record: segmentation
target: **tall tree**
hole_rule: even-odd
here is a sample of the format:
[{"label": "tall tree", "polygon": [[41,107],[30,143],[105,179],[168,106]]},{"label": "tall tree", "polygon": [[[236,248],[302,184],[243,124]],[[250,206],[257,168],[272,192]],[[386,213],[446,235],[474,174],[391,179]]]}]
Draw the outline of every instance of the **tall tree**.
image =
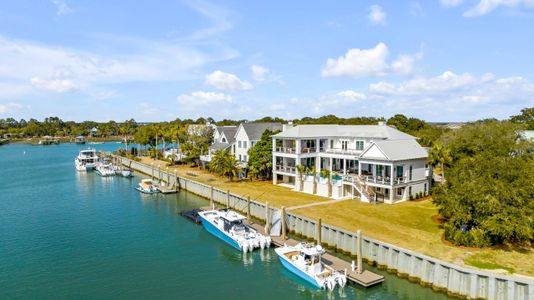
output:
[{"label": "tall tree", "polygon": [[248,160],[249,176],[260,179],[267,180],[272,178],[272,167],[273,169],[272,160],[272,135],[277,133],[270,130],[265,130],[262,135],[259,141],[255,143],[253,147],[248,151],[249,158]]},{"label": "tall tree", "polygon": [[451,158],[450,151],[446,148],[440,143],[436,142],[429,152],[428,155],[428,163],[432,166],[437,166],[439,165],[441,171],[442,181],[446,183],[445,172],[445,166],[451,162]]},{"label": "tall tree", "polygon": [[221,149],[216,151],[212,156],[212,159],[209,164],[209,170],[218,174],[222,176],[226,176],[232,181],[239,171],[238,162],[232,154],[225,151]]}]

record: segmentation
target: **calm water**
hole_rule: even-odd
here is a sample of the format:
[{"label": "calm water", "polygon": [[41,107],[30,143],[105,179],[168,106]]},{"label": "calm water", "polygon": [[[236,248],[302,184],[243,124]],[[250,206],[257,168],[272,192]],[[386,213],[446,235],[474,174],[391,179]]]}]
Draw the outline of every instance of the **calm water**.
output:
[{"label": "calm water", "polygon": [[[73,161],[79,150],[88,147],[67,144],[58,146],[0,145],[0,170],[2,175],[0,183],[0,299],[60,299],[85,298],[98,299],[117,298],[140,299],[236,299],[314,299],[333,298],[360,299],[446,299],[442,295],[387,274],[385,284],[367,290],[352,286],[331,293],[314,289],[281,267],[272,249],[244,255],[215,238],[198,226],[177,215],[179,211],[207,205],[208,201],[184,192],[174,195],[142,195],[133,189],[140,178],[102,178],[93,173],[79,173],[75,171]],[[114,150],[119,144],[94,145],[98,149]]]}]

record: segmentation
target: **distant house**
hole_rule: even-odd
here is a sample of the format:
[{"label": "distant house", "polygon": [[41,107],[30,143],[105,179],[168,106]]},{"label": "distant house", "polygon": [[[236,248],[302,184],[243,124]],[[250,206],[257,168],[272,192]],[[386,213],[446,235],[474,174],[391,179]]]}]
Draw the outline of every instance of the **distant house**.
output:
[{"label": "distant house", "polygon": [[94,127],[90,130],[89,135],[90,137],[94,137],[98,136],[98,129],[95,127]]},{"label": "distant house", "polygon": [[521,133],[520,133],[523,139],[530,141],[534,141],[534,130],[523,130],[525,131],[521,131]]}]

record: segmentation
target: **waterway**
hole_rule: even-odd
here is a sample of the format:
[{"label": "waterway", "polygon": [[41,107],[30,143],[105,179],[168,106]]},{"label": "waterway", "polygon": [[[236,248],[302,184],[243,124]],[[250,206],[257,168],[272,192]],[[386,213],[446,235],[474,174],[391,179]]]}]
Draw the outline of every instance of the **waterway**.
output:
[{"label": "waterway", "polygon": [[[180,211],[207,205],[209,201],[186,192],[170,195],[142,195],[134,189],[141,178],[103,178],[94,173],[76,172],[74,166],[74,157],[88,145],[67,144],[46,146],[16,144],[0,146],[0,299],[242,299],[448,299],[444,295],[375,269],[373,270],[386,276],[385,283],[367,290],[353,285],[330,292],[313,288],[283,268],[272,249],[246,254],[237,251],[177,214]],[[101,150],[114,150],[122,145],[113,143],[91,146]]]}]

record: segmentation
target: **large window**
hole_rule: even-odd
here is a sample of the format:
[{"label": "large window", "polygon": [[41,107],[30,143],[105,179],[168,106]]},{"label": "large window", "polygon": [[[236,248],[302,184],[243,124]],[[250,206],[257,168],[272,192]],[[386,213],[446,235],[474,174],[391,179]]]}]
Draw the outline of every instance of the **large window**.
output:
[{"label": "large window", "polygon": [[342,143],[342,150],[347,150],[348,148],[348,141],[344,141],[340,142]]},{"label": "large window", "polygon": [[333,149],[334,147],[334,140],[330,140],[330,148]]},{"label": "large window", "polygon": [[409,171],[409,179],[411,182],[413,173],[413,168],[410,164]]},{"label": "large window", "polygon": [[243,148],[245,148],[246,150],[247,146],[247,141],[243,141]]},{"label": "large window", "polygon": [[364,141],[356,141],[356,150],[363,150],[364,148]]},{"label": "large window", "polygon": [[242,146],[242,142],[240,141],[238,141],[238,148],[241,148]]},{"label": "large window", "polygon": [[397,166],[396,169],[396,176],[399,177],[403,177],[403,166]]}]

